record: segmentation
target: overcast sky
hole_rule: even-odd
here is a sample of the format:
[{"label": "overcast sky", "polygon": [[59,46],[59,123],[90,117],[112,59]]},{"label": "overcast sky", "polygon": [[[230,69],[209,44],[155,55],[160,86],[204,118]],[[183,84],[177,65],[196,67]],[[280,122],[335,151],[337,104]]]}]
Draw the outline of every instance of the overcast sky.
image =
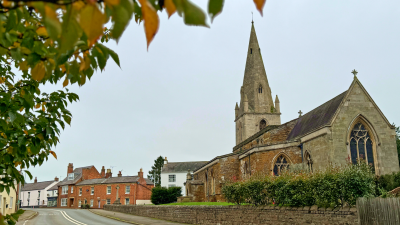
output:
[{"label": "overcast sky", "polygon": [[[235,143],[234,116],[234,104],[240,101],[239,91],[242,84],[251,25],[251,12],[254,12],[254,22],[272,94],[280,97],[282,123],[298,117],[298,111],[308,112],[349,88],[353,78],[352,70],[357,69],[359,79],[391,123],[400,124],[398,97],[400,78],[400,1],[338,0],[319,1],[315,0],[268,0],[264,10],[264,17],[260,16],[251,0],[243,1],[227,0],[222,14],[217,17],[209,28],[184,26],[182,18],[175,14],[168,20],[165,12],[160,14],[160,28],[148,51],[142,25],[131,23],[118,44],[108,43],[120,56],[122,70],[111,59],[103,73],[97,73],[83,87],[73,86],[67,87],[80,96],[80,101],[69,106],[73,115],[72,124],[61,133],[60,143],[55,150],[58,156],[58,161],[52,157],[40,167],[31,169],[33,176],[37,176],[39,181],[50,180],[57,176],[65,179],[68,163],[73,163],[75,168],[94,164],[99,171],[103,165],[107,168],[113,167],[114,176],[121,170],[123,175],[136,175],[141,167],[147,174],[157,156],[167,156],[170,162],[210,160],[218,155],[230,153]],[[207,2],[198,0],[194,3],[206,10]],[[62,88],[61,82],[57,87]]]}]

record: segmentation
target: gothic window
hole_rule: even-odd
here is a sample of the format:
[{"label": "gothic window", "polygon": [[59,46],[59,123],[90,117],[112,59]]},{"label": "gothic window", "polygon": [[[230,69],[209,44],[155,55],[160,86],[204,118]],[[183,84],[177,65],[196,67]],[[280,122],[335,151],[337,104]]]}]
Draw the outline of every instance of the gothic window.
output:
[{"label": "gothic window", "polygon": [[252,48],[250,49],[251,51],[251,55],[252,53]]},{"label": "gothic window", "polygon": [[279,176],[279,175],[281,172],[282,171],[289,168],[289,164],[288,161],[284,155],[280,155],[276,161],[273,169],[273,172],[275,176]]},{"label": "gothic window", "polygon": [[262,93],[263,89],[261,85],[260,85],[258,89],[258,93]]},{"label": "gothic window", "polygon": [[260,130],[264,129],[267,125],[266,121],[265,121],[263,118],[260,122],[259,126]]},{"label": "gothic window", "polygon": [[351,163],[356,164],[359,160],[364,161],[373,168],[374,168],[373,144],[373,142],[368,131],[362,123],[357,123],[354,127],[350,135],[350,149]]},{"label": "gothic window", "polygon": [[312,172],[313,170],[313,162],[310,154],[308,154],[310,153],[306,151],[305,155],[304,156],[304,160],[306,164],[309,171]]},{"label": "gothic window", "polygon": [[215,193],[215,178],[213,168],[211,171],[211,191],[214,196]]}]

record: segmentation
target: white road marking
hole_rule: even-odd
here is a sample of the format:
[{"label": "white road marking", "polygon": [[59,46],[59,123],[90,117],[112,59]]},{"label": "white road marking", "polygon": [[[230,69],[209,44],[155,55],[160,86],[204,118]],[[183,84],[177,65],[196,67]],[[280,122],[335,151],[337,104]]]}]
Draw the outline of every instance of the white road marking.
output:
[{"label": "white road marking", "polygon": [[77,225],[87,225],[87,224],[80,222],[72,218],[64,211],[59,210],[55,210],[55,211],[59,211],[63,216],[64,218],[73,223]]},{"label": "white road marking", "polygon": [[26,220],[23,225],[25,225],[26,224],[28,220]]}]

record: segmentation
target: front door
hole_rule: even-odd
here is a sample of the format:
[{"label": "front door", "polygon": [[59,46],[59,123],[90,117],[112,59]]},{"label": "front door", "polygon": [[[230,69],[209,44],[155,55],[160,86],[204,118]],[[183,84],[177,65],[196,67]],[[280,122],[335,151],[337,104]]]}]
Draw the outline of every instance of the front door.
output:
[{"label": "front door", "polygon": [[98,200],[98,208],[100,208],[100,200]]},{"label": "front door", "polygon": [[74,198],[71,198],[70,201],[70,207],[73,207],[74,203]]}]

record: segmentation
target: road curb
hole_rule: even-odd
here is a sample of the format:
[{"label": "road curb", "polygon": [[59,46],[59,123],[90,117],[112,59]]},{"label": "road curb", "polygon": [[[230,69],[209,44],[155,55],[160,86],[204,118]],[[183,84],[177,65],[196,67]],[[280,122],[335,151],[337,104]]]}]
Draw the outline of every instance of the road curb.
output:
[{"label": "road curb", "polygon": [[97,213],[89,209],[87,210],[90,211],[90,212],[100,216],[108,218],[119,221],[132,224],[139,225],[145,225],[143,224],[142,224],[130,221],[123,220],[119,218],[105,215],[100,213]]},{"label": "road curb", "polygon": [[35,212],[34,214],[30,216],[23,220],[20,221],[23,221],[29,220],[35,218],[38,214],[38,212]]}]

